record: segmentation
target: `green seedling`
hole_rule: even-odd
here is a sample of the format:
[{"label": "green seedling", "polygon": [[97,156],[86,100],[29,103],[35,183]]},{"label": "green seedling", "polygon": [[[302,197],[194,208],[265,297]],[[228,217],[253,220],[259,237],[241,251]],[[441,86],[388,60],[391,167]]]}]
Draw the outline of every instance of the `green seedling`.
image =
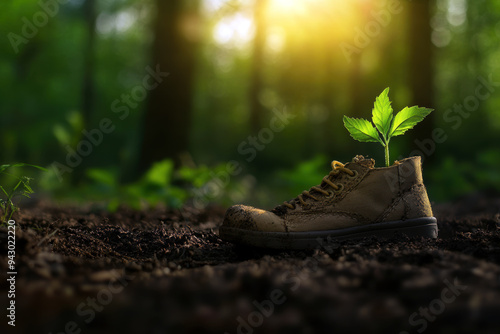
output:
[{"label": "green seedling", "polygon": [[376,98],[372,112],[372,119],[373,125],[370,121],[363,119],[358,119],[344,116],[343,121],[345,126],[353,138],[361,142],[378,142],[385,148],[385,163],[388,168],[390,164],[389,153],[389,144],[392,137],[404,134],[407,130],[411,129],[433,111],[432,109],[415,106],[409,107],[405,107],[393,117],[393,110],[388,96],[389,88],[387,88]]},{"label": "green seedling", "polygon": [[11,219],[13,215],[18,209],[13,200],[17,196],[24,196],[29,198],[33,191],[29,183],[33,179],[26,176],[18,176],[7,172],[6,170],[10,168],[23,167],[27,166],[36,168],[42,170],[46,171],[46,169],[42,167],[28,164],[20,163],[14,164],[8,164],[0,165],[0,174],[6,175],[11,177],[15,179],[16,181],[15,185],[10,191],[6,190],[4,186],[0,185],[1,192],[5,195],[5,199],[0,199],[0,207],[2,210],[3,214],[1,219],[1,223],[6,223]]}]

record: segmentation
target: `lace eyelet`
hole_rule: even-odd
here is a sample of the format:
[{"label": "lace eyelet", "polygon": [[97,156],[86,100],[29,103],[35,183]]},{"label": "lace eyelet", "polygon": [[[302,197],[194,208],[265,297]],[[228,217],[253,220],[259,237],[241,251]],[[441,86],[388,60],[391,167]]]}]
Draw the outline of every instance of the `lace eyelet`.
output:
[{"label": "lace eyelet", "polygon": [[344,185],[339,183],[338,185],[337,183],[338,189],[334,191],[336,192],[334,193],[339,193],[343,191],[344,189]]},{"label": "lace eyelet", "polygon": [[359,174],[357,170],[354,170],[353,173],[355,174],[351,175],[348,175],[348,177],[353,179],[357,177]]},{"label": "lace eyelet", "polygon": [[335,196],[335,192],[333,191],[328,191],[327,199],[328,198],[333,198]]}]

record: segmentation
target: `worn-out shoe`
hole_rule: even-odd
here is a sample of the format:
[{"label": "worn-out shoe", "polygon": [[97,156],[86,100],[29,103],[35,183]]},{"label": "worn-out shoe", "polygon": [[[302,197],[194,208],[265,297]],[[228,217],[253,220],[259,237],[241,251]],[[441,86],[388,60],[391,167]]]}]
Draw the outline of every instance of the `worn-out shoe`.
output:
[{"label": "worn-out shoe", "polygon": [[251,246],[285,249],[310,249],[318,247],[325,242],[374,236],[387,238],[392,236],[397,232],[410,236],[437,237],[438,231],[436,223],[422,178],[421,159],[417,156],[398,161],[390,167],[374,168],[375,160],[357,156],[350,163],[344,164],[336,161],[332,162],[332,171],[324,177],[321,184],[305,191],[293,200],[286,202],[270,211],[263,210],[243,205],[235,205],[227,210],[223,224],[220,228],[220,237],[225,240]]}]

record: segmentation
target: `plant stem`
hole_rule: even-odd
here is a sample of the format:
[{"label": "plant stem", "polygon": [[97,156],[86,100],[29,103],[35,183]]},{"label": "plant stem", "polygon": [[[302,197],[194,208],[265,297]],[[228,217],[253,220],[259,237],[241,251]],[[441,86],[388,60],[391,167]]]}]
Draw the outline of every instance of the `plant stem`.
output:
[{"label": "plant stem", "polygon": [[389,143],[386,143],[385,147],[384,145],[385,151],[385,161],[386,167],[389,167],[390,163],[389,154]]}]

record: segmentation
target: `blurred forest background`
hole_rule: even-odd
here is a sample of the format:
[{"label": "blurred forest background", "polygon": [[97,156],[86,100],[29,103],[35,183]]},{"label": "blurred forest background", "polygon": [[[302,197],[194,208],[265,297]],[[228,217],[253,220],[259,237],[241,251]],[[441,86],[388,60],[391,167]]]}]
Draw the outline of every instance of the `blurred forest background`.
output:
[{"label": "blurred forest background", "polygon": [[236,202],[272,207],[317,184],[330,169],[329,160],[349,161],[359,153],[375,158],[379,167],[383,165],[383,148],[375,143],[359,143],[350,138],[342,123],[342,115],[370,118],[375,97],[388,87],[395,112],[414,104],[436,109],[421,125],[391,142],[391,160],[420,153],[424,158],[424,173],[432,201],[446,201],[475,191],[500,191],[500,93],[500,2],[488,0],[198,0],[3,0],[0,9],[0,27],[3,37],[0,48],[0,163],[24,162],[45,166],[49,172],[39,172],[25,168],[11,172],[35,177],[33,185],[37,193],[58,200],[100,201],[113,210],[121,204],[142,207],[164,203],[172,207],[192,202],[199,207],[213,202],[227,205]]}]

